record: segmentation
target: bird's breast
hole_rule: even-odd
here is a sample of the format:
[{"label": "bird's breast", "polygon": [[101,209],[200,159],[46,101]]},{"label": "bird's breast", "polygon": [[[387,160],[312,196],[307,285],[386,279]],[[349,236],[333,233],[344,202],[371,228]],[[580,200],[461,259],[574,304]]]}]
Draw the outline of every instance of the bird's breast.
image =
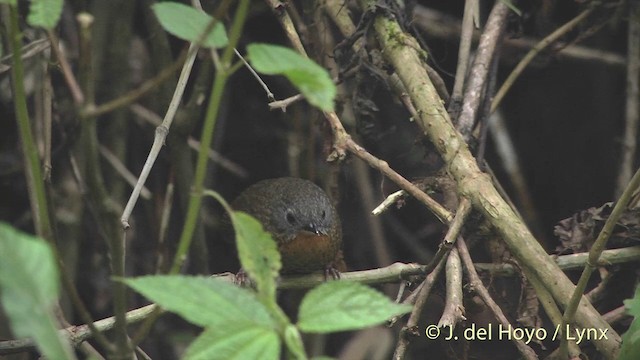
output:
[{"label": "bird's breast", "polygon": [[319,234],[321,235],[306,231],[300,231],[292,240],[279,243],[279,250],[281,254],[283,267],[281,273],[308,273],[325,269],[335,258],[339,249],[339,242],[327,235]]}]

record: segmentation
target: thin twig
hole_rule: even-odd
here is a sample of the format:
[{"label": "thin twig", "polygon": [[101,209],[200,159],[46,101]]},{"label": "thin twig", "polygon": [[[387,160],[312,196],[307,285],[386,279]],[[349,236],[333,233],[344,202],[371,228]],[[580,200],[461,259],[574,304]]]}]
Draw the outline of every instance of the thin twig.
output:
[{"label": "thin twig", "polygon": [[[460,38],[461,30],[461,24],[459,19],[449,15],[421,5],[415,5],[412,22],[422,31],[427,34],[432,38],[448,40],[458,42]],[[572,45],[568,47],[563,48],[561,52],[554,52],[554,59],[588,62],[594,63],[616,69],[624,69],[627,63],[625,57],[619,54],[607,51],[576,45]],[[519,38],[504,39],[504,49],[528,51],[534,47],[539,43],[540,39],[523,37]],[[513,62],[513,57],[504,57],[500,60],[504,62]],[[479,36],[478,32],[474,32],[474,41],[478,40]]]},{"label": "thin twig", "polygon": [[297,94],[295,95],[282,100],[277,100],[271,101],[268,105],[270,110],[274,110],[279,109],[283,112],[286,112],[286,108],[292,104],[305,98],[302,94]]},{"label": "thin twig", "polygon": [[[632,195],[640,186],[640,169],[638,169],[620,197],[617,201],[611,213],[605,223],[596,240],[589,251],[589,256],[584,269],[578,282],[575,287],[570,301],[565,310],[563,317],[563,323],[561,329],[565,329],[568,324],[572,324],[579,305],[584,296],[583,294],[592,273],[597,267],[599,259],[609,239],[616,224],[626,209]],[[567,335],[560,340],[566,341]],[[585,298],[584,302],[588,302]]]},{"label": "thin twig", "polygon": [[[25,60],[38,54],[43,51],[47,50],[50,46],[49,39],[42,39],[34,40],[34,41],[22,47],[20,51],[21,53],[21,59]],[[9,54],[0,58],[0,74],[10,70],[13,65],[13,60],[8,64],[4,64],[13,58],[13,53],[9,53]]]},{"label": "thin twig", "polygon": [[43,127],[44,129],[43,134],[44,140],[43,144],[44,148],[43,165],[43,180],[47,183],[51,183],[51,177],[52,165],[51,161],[52,141],[52,102],[53,93],[51,79],[48,65],[44,64],[42,92],[43,120]]},{"label": "thin twig", "polygon": [[[138,179],[132,174],[120,160],[119,158],[103,145],[99,145],[99,149],[100,153],[104,158],[116,171],[127,183],[133,187],[136,185]],[[148,188],[144,187],[141,190],[141,195],[143,199],[147,200],[151,199],[151,193]]]},{"label": "thin twig", "polygon": [[[60,336],[67,339],[74,344],[77,345],[91,338],[93,334],[87,325],[75,325],[58,331]],[[29,351],[35,349],[35,342],[31,339],[18,339],[20,340],[0,341],[0,355],[6,355],[14,353]],[[157,308],[156,304],[152,304],[126,312],[126,323],[131,324],[143,320]],[[115,324],[115,317],[112,316],[92,323],[101,334],[114,328]]]},{"label": "thin twig", "polygon": [[384,201],[379,204],[374,210],[371,211],[372,215],[377,216],[381,214],[398,201],[403,198],[408,194],[403,190],[399,190],[387,196]]},{"label": "thin twig", "polygon": [[156,268],[156,273],[162,273],[165,265],[165,243],[168,235],[168,231],[171,215],[171,211],[173,206],[174,192],[174,184],[172,180],[167,186],[162,208],[162,212],[158,234],[158,244]]},{"label": "thin twig", "polygon": [[[464,239],[460,238],[458,239],[457,248],[459,253],[473,290],[480,296],[491,311],[504,328],[509,328],[512,326],[498,305],[493,299],[479,277],[476,271]],[[515,345],[523,356],[528,359],[538,359],[538,358],[534,351],[520,339],[514,338]]]},{"label": "thin twig", "polygon": [[84,94],[77,80],[74,75],[70,65],[62,51],[59,48],[59,42],[56,35],[51,30],[47,30],[47,34],[49,41],[51,44],[51,48],[56,56],[60,65],[65,81],[70,91],[75,104],[78,106],[84,104],[85,100]]},{"label": "thin twig", "polygon": [[492,113],[497,109],[506,94],[516,80],[533,59],[543,50],[573,29],[590,15],[596,8],[595,5],[590,7],[543,39],[532,49],[524,57],[513,70],[495,95],[491,108]]},{"label": "thin twig", "polygon": [[506,27],[506,22],[507,16],[510,11],[504,2],[498,0],[495,4],[489,16],[484,32],[482,33],[473,64],[470,69],[463,100],[461,112],[456,122],[456,127],[467,142],[469,141],[476,117],[487,78],[491,63],[500,39]]},{"label": "thin twig", "polygon": [[197,45],[191,44],[188,52],[189,54],[183,65],[173,96],[166,113],[163,122],[156,129],[153,143],[140,175],[131,195],[126,205],[120,220],[124,229],[129,229],[129,219],[148,176],[161,150],[183,96],[185,88],[189,78],[193,64],[197,55]]},{"label": "thin twig", "polygon": [[263,81],[259,75],[251,66],[240,53],[237,49],[233,48],[235,53],[240,59],[245,66],[263,88],[267,95],[269,101],[271,102],[275,101],[275,99],[274,95],[264,81]]},{"label": "thin twig", "polygon": [[298,35],[292,20],[286,11],[286,5],[278,0],[265,0],[267,4],[271,9],[276,16],[289,40],[293,46],[296,51],[306,57],[307,57],[306,51]]},{"label": "thin twig", "polygon": [[[602,254],[602,256],[598,259],[597,266],[608,266],[630,262],[640,261],[640,246],[606,250]],[[583,269],[588,259],[589,253],[579,253],[560,256],[554,259],[559,267],[565,271],[570,271]],[[493,276],[514,276],[518,274],[518,270],[512,265],[507,263],[501,264],[494,264],[478,263],[474,265],[478,271],[483,271],[489,273]]]},{"label": "thin twig", "polygon": [[[456,71],[453,89],[451,95],[451,100],[449,104],[449,111],[458,107],[461,103],[465,80],[467,76],[467,72],[474,28],[474,19],[478,14],[478,0],[466,0],[465,3],[460,37],[460,41]],[[451,114],[453,118],[457,118],[457,114]]]},{"label": "thin twig", "polygon": [[420,285],[419,289],[415,298],[415,303],[406,324],[402,329],[399,335],[399,339],[396,346],[393,356],[393,360],[400,360],[404,358],[408,346],[411,339],[418,336],[418,327],[420,318],[427,300],[435,282],[443,268],[446,260],[442,259],[428,276],[424,280]]},{"label": "thin twig", "polygon": [[622,192],[632,176],[635,160],[635,156],[637,147],[638,123],[640,120],[640,106],[639,102],[640,86],[640,22],[639,18],[640,14],[640,4],[636,1],[628,1],[629,11],[628,23],[627,60],[626,91],[625,123],[625,127],[621,149],[622,159],[616,185],[615,196],[618,197]]},{"label": "thin twig", "polygon": [[[249,174],[245,168],[229,159],[213,149],[209,149],[208,154],[210,160],[239,178],[247,178]],[[162,119],[155,113],[139,104],[131,104],[131,110],[142,119],[157,127],[162,124]],[[188,137],[187,142],[188,146],[193,150],[198,151],[200,147],[200,142],[192,137]]]},{"label": "thin twig", "polygon": [[461,232],[466,219],[471,210],[471,205],[469,200],[463,197],[460,202],[452,220],[449,225],[449,228],[435,255],[425,267],[425,272],[430,272],[451,250]]},{"label": "thin twig", "polygon": [[[392,250],[389,245],[385,240],[384,231],[380,218],[370,216],[366,218],[367,224],[367,228],[370,232],[370,241],[373,246],[377,262],[379,266],[386,266],[392,263]],[[369,175],[369,167],[360,161],[354,161],[353,164],[355,175],[356,185],[362,202],[362,206],[366,209],[372,208],[375,204],[373,187],[371,183],[371,178]]]},{"label": "thin twig", "polygon": [[453,328],[460,322],[466,320],[463,302],[463,295],[462,288],[463,284],[462,273],[462,266],[457,248],[453,248],[447,257],[446,268],[446,288],[445,307],[438,323],[438,327],[444,327]]}]

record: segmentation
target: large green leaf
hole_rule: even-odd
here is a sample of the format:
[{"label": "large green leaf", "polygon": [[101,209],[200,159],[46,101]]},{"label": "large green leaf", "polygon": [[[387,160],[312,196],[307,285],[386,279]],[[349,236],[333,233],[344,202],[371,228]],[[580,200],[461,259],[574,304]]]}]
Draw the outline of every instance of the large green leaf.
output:
[{"label": "large green leaf", "polygon": [[54,28],[57,24],[61,15],[63,7],[63,0],[31,0],[31,3],[29,13],[27,17],[27,22],[33,26],[39,26],[48,29]]},{"label": "large green leaf", "polygon": [[336,88],[327,71],[316,63],[290,49],[284,47],[266,44],[249,44],[247,48],[251,64],[258,72],[269,75],[283,75],[296,86],[308,101],[310,103],[325,111],[332,111],[334,107],[333,101],[336,94]]},{"label": "large green leaf", "polygon": [[275,295],[276,287],[275,280],[281,267],[281,259],[275,242],[270,234],[264,230],[261,223],[251,216],[243,212],[233,212],[231,216],[236,234],[236,243],[241,264],[243,269],[256,284],[259,294],[266,299],[275,299]]},{"label": "large green leaf", "polygon": [[280,340],[277,333],[272,329],[259,326],[235,326],[231,325],[226,327],[212,327],[207,329],[190,345],[185,354],[184,358],[188,360],[235,360],[254,359],[275,360],[279,358],[280,350]]},{"label": "large green leaf", "polygon": [[21,232],[4,223],[0,223],[0,298],[10,322],[14,334],[19,337],[32,337],[41,353],[51,359],[71,359],[75,358],[67,341],[63,339],[57,329],[53,314],[53,309],[59,294],[59,277],[53,254],[48,244],[42,240]]},{"label": "large green leaf", "polygon": [[174,275],[148,276],[121,280],[126,284],[167,310],[176,313],[191,323],[205,327],[226,326],[233,324],[251,325],[256,324],[269,328],[275,327],[274,322],[263,305],[259,302],[251,292],[219,279],[204,277],[197,277]]},{"label": "large green leaf", "polygon": [[393,317],[411,311],[411,306],[394,303],[382,294],[372,288],[358,283],[346,281],[330,281],[319,286],[310,291],[304,298],[300,307],[298,325],[301,330],[307,332],[324,333],[357,329],[380,324]]},{"label": "large green leaf", "polygon": [[624,301],[625,306],[630,315],[635,317],[626,333],[622,337],[622,344],[618,360],[631,360],[640,358],[640,286],[637,286],[634,298],[630,299]]},{"label": "large green leaf", "polygon": [[[207,28],[208,24],[212,21],[212,17],[201,11],[192,7],[176,2],[163,2],[152,5],[152,8],[161,25],[165,30],[179,38],[192,42],[198,41]],[[205,38],[202,43],[203,47],[221,48],[227,45],[228,39],[223,24],[217,21],[213,28]]]}]

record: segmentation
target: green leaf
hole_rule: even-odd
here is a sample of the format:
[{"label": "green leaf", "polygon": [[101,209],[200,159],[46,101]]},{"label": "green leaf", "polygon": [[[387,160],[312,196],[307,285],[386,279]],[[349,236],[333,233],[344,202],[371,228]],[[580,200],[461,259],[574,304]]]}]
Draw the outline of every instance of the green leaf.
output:
[{"label": "green leaf", "polygon": [[275,280],[281,267],[281,259],[275,242],[270,234],[264,230],[262,224],[257,220],[248,214],[237,211],[231,215],[233,224],[236,234],[236,242],[239,256],[242,267],[252,280],[256,282],[256,286],[259,294],[266,299],[275,299],[276,286]]},{"label": "green leaf", "polygon": [[63,0],[31,0],[30,10],[27,19],[28,23],[33,26],[39,26],[48,29],[54,28],[57,24],[61,16],[63,5]]},{"label": "green leaf", "polygon": [[330,281],[319,286],[310,291],[304,298],[300,307],[298,325],[301,330],[307,332],[324,333],[358,329],[380,324],[391,318],[411,311],[411,306],[394,303],[382,294],[371,288],[358,283],[346,281]]},{"label": "green leaf", "polygon": [[227,327],[214,327],[206,329],[189,347],[186,352],[184,358],[188,360],[229,360],[256,359],[275,360],[279,358],[280,350],[280,340],[277,333],[272,329],[256,326],[235,326],[231,325]]},{"label": "green leaf", "polygon": [[[180,3],[174,2],[162,2],[153,5],[152,8],[162,27],[168,32],[179,38],[192,42],[198,41],[213,18],[202,11]],[[204,39],[201,45],[205,47],[221,48],[227,45],[228,39],[223,24],[218,21],[210,32]]]},{"label": "green leaf", "polygon": [[624,300],[625,307],[630,315],[635,316],[633,317],[639,318],[640,316],[640,286],[638,286],[635,293],[634,297],[631,299]]},{"label": "green leaf", "polygon": [[217,278],[171,275],[169,276],[147,276],[121,280],[126,284],[167,310],[176,313],[191,323],[205,327],[226,326],[230,324],[253,325],[257,324],[269,328],[275,327],[274,322],[263,305],[257,300],[252,292]]},{"label": "green leaf", "polygon": [[17,0],[0,0],[0,4],[4,3],[7,4],[12,5],[10,6],[15,6],[17,4]]},{"label": "green leaf", "polygon": [[640,358],[640,285],[636,290],[634,298],[623,301],[627,310],[634,318],[629,328],[622,337],[622,344],[618,359],[621,360],[631,360]]},{"label": "green leaf", "polygon": [[283,75],[296,86],[308,101],[311,104],[325,111],[332,111],[334,107],[333,101],[336,94],[336,88],[327,71],[316,63],[288,48],[266,44],[249,44],[247,48],[251,64],[258,72],[269,75]]},{"label": "green leaf", "polygon": [[7,224],[0,222],[0,302],[9,318],[13,332],[17,337],[32,337],[42,354],[51,359],[75,359],[68,343],[60,336],[53,315],[53,309],[59,294],[59,277],[53,254],[48,244],[42,240],[18,231]]}]

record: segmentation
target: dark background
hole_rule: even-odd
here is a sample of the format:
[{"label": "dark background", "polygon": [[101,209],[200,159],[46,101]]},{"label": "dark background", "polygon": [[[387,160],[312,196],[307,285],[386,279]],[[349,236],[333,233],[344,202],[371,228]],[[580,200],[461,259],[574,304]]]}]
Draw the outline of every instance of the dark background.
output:
[{"label": "dark background", "polygon": [[[351,270],[370,269],[398,262],[428,262],[446,230],[424,207],[411,199],[372,221],[370,210],[396,188],[379,173],[351,157],[340,163],[326,163],[331,136],[322,114],[299,101],[285,112],[269,111],[265,93],[245,69],[240,69],[229,81],[215,130],[213,148],[245,171],[243,177],[229,172],[218,164],[210,163],[206,185],[231,200],[250,184],[262,179],[284,176],[306,177],[325,187],[339,205],[343,226],[346,262]],[[614,200],[615,181],[619,167],[625,103],[625,66],[565,57],[547,50],[528,67],[505,98],[500,110],[508,127],[538,219],[534,232],[550,253],[559,245],[553,234],[554,224],[578,211]],[[148,8],[154,1],[67,1],[58,32],[76,72],[78,67],[77,14],[85,10],[95,17],[92,52],[95,75],[96,103],[104,103],[139,85],[176,59],[187,45],[161,31]],[[198,101],[211,82],[213,70],[205,52],[197,60],[181,111],[146,184],[153,196],[137,203],[128,237],[127,271],[130,276],[154,273],[159,254],[171,258],[183,225],[191,165],[196,152],[184,154],[184,140],[188,134],[199,140],[201,123],[207,102]],[[60,249],[75,276],[79,292],[97,319],[112,315],[107,248],[68,164],[81,128],[60,71],[50,62],[50,73],[54,91],[53,164],[50,192],[56,216]],[[410,180],[420,180],[436,171],[430,149],[401,105],[384,85],[377,84],[371,95],[378,111],[364,120],[349,109],[357,93],[350,78],[339,87],[337,111],[349,132],[366,148]],[[29,232],[33,232],[20,146],[9,88],[9,71],[0,75],[2,130],[0,134],[0,219]],[[153,142],[154,128],[129,107],[98,117],[100,143],[111,150],[137,177]],[[205,200],[188,272],[207,274],[239,270],[232,243],[222,240],[221,209],[210,200]],[[542,38],[584,9],[579,2],[540,1],[522,3],[522,17],[511,14],[507,38]],[[625,56],[627,15],[614,7],[600,10],[561,41],[569,42],[595,26],[604,25],[580,45]],[[145,348],[155,359],[172,359],[196,330],[169,315],[159,322]],[[442,37],[413,22],[429,49],[430,65],[436,69],[451,91],[457,58],[458,38]],[[240,51],[249,43],[264,42],[288,45],[278,22],[265,3],[255,1],[241,40]],[[334,27],[322,31],[312,19],[315,4],[294,2],[309,30],[309,52],[316,60],[333,53],[312,41],[333,35],[337,42],[343,40]],[[121,211],[132,190],[103,158],[100,163],[113,205]],[[30,115],[35,118],[42,65],[48,63],[41,55],[26,60]],[[138,104],[162,116],[169,102],[177,76],[146,95]],[[159,247],[160,221],[168,183],[177,185],[165,244]],[[516,204],[520,206],[511,182],[489,138],[487,160]],[[499,65],[496,84],[500,85],[526,51],[505,46]],[[460,20],[463,1],[418,1],[416,5]],[[297,92],[281,77],[264,77],[278,100]],[[353,338],[353,333],[330,336],[325,353],[336,356]],[[515,353],[475,344],[471,348],[477,358],[508,358]],[[419,339],[413,354],[417,360],[436,347],[442,355],[450,354],[447,344],[429,344]],[[437,321],[444,294],[442,288],[436,290],[424,325]],[[25,26],[25,44],[44,35]],[[491,262],[490,256],[479,246],[476,261]],[[294,308],[296,295],[285,295],[283,302]],[[631,296],[632,286],[621,287],[620,297]],[[141,305],[145,300],[131,294],[131,306]],[[599,309],[604,312],[621,305],[617,300]],[[397,333],[381,330],[393,345]],[[384,232],[374,234],[373,221],[379,221]],[[375,235],[384,241],[384,248],[376,251]],[[491,4],[484,4],[481,18],[484,22]],[[216,8],[213,2],[204,2],[205,8]],[[71,323],[75,319],[73,311],[67,307]]]}]

